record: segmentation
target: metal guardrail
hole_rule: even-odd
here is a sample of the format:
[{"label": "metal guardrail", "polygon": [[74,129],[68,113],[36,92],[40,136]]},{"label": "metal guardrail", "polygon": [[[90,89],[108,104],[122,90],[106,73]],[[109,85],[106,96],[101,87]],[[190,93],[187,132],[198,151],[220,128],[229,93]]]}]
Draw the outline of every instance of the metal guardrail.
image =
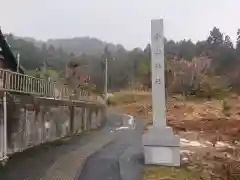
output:
[{"label": "metal guardrail", "polygon": [[85,90],[77,89],[72,89],[70,88],[66,85],[61,84],[55,81],[46,79],[42,79],[18,73],[4,69],[0,69],[0,90],[6,90],[11,92],[15,92],[31,94],[40,96],[41,97],[51,98],[65,100],[76,100],[97,101],[97,96],[92,94],[89,92]]}]

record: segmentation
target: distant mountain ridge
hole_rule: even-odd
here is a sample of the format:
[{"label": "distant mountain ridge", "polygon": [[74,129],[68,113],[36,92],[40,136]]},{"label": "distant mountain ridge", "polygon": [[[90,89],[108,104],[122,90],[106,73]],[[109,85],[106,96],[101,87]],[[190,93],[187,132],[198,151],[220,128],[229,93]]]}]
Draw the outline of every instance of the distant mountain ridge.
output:
[{"label": "distant mountain ridge", "polygon": [[102,41],[96,38],[84,37],[74,37],[76,38],[66,39],[50,39],[47,41],[47,45],[52,45],[57,48],[61,48],[60,47],[65,51],[69,53],[73,53],[76,55],[80,55],[84,54],[89,55],[99,55],[103,53],[106,45],[108,46],[108,50],[113,53],[118,51],[121,50],[125,50],[123,46],[121,45],[116,45]]},{"label": "distant mountain ridge", "polygon": [[62,50],[68,53],[72,53],[78,56],[83,54],[97,56],[102,55],[107,44],[109,52],[115,53],[119,51],[126,51],[124,47],[121,44],[115,45],[112,43],[105,42],[100,40],[96,38],[86,37],[64,38],[54,39],[50,39],[45,42],[43,41],[39,41],[33,38],[27,37],[22,38],[26,41],[33,43],[35,46],[40,47],[45,43],[48,47],[52,45],[56,48],[62,48]]},{"label": "distant mountain ridge", "polygon": [[44,41],[36,40],[35,38],[27,37],[17,37],[24,40],[25,40],[25,41],[33,43],[34,45],[40,48],[41,48],[44,43]]}]

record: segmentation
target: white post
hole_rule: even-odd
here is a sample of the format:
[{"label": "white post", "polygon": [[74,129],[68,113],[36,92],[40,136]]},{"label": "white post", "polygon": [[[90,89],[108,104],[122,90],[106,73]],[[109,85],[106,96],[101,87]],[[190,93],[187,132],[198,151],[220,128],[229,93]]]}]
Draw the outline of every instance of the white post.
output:
[{"label": "white post", "polygon": [[151,21],[151,47],[152,69],[152,94],[153,122],[153,126],[148,128],[149,129],[147,133],[143,135],[143,139],[145,162],[147,164],[154,164],[172,166],[180,166],[180,141],[179,137],[173,135],[172,128],[166,126],[166,113],[165,90],[164,65],[164,44],[163,23],[163,19],[157,19]]},{"label": "white post", "polygon": [[107,100],[108,86],[108,60],[106,57],[105,64],[105,89],[104,87],[105,93],[105,103]]}]

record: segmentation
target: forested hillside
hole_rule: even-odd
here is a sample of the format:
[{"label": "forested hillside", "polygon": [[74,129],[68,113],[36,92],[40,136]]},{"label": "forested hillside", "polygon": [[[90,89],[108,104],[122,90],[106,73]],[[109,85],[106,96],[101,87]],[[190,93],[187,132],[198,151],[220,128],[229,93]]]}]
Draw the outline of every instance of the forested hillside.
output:
[{"label": "forested hillside", "polygon": [[[60,77],[64,77],[66,64],[71,68],[75,68],[78,66],[85,66],[88,73],[91,77],[91,83],[96,84],[99,89],[103,88],[104,76],[104,61],[107,57],[109,61],[109,88],[113,90],[131,85],[141,84],[149,87],[151,83],[150,79],[151,75],[150,60],[150,45],[147,45],[145,49],[136,48],[131,51],[125,50],[123,46],[106,43],[94,38],[81,38],[65,39],[49,40],[46,42],[40,42],[33,39],[27,39],[17,38],[12,35],[7,35],[7,39],[14,52],[20,52],[21,56],[21,64],[28,70],[34,70],[43,66],[44,62],[47,68],[56,71]],[[190,40],[184,40],[177,42],[165,39],[165,58],[167,67],[168,83],[169,89],[174,92],[178,91],[182,92],[189,91],[193,89],[205,88],[209,89],[211,86],[208,82],[215,82],[220,76],[225,88],[230,87],[238,91],[240,84],[239,82],[240,74],[239,66],[240,62],[240,29],[236,33],[236,45],[234,45],[228,35],[224,35],[218,28],[214,27],[210,32],[209,37],[205,40],[194,43]]]}]

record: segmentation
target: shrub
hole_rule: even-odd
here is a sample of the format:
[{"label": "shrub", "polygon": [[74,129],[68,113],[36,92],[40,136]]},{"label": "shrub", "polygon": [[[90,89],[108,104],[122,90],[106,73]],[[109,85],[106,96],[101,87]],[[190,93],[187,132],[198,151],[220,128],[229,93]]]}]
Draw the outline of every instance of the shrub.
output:
[{"label": "shrub", "polygon": [[196,90],[196,96],[198,97],[211,99],[212,98],[216,98],[221,99],[226,96],[229,92],[230,89],[228,87],[224,80],[220,77],[215,76],[211,76],[203,75],[201,79],[200,80],[199,89]]},{"label": "shrub", "polygon": [[180,93],[186,96],[193,95],[195,95],[197,90],[199,89],[200,83],[202,76],[202,74],[206,74],[209,68],[210,64],[211,61],[207,58],[197,58],[199,59],[194,59],[190,62],[185,60],[179,60],[181,61],[176,60],[172,60],[168,62],[167,67],[167,76],[166,82],[169,94],[174,93]]}]

